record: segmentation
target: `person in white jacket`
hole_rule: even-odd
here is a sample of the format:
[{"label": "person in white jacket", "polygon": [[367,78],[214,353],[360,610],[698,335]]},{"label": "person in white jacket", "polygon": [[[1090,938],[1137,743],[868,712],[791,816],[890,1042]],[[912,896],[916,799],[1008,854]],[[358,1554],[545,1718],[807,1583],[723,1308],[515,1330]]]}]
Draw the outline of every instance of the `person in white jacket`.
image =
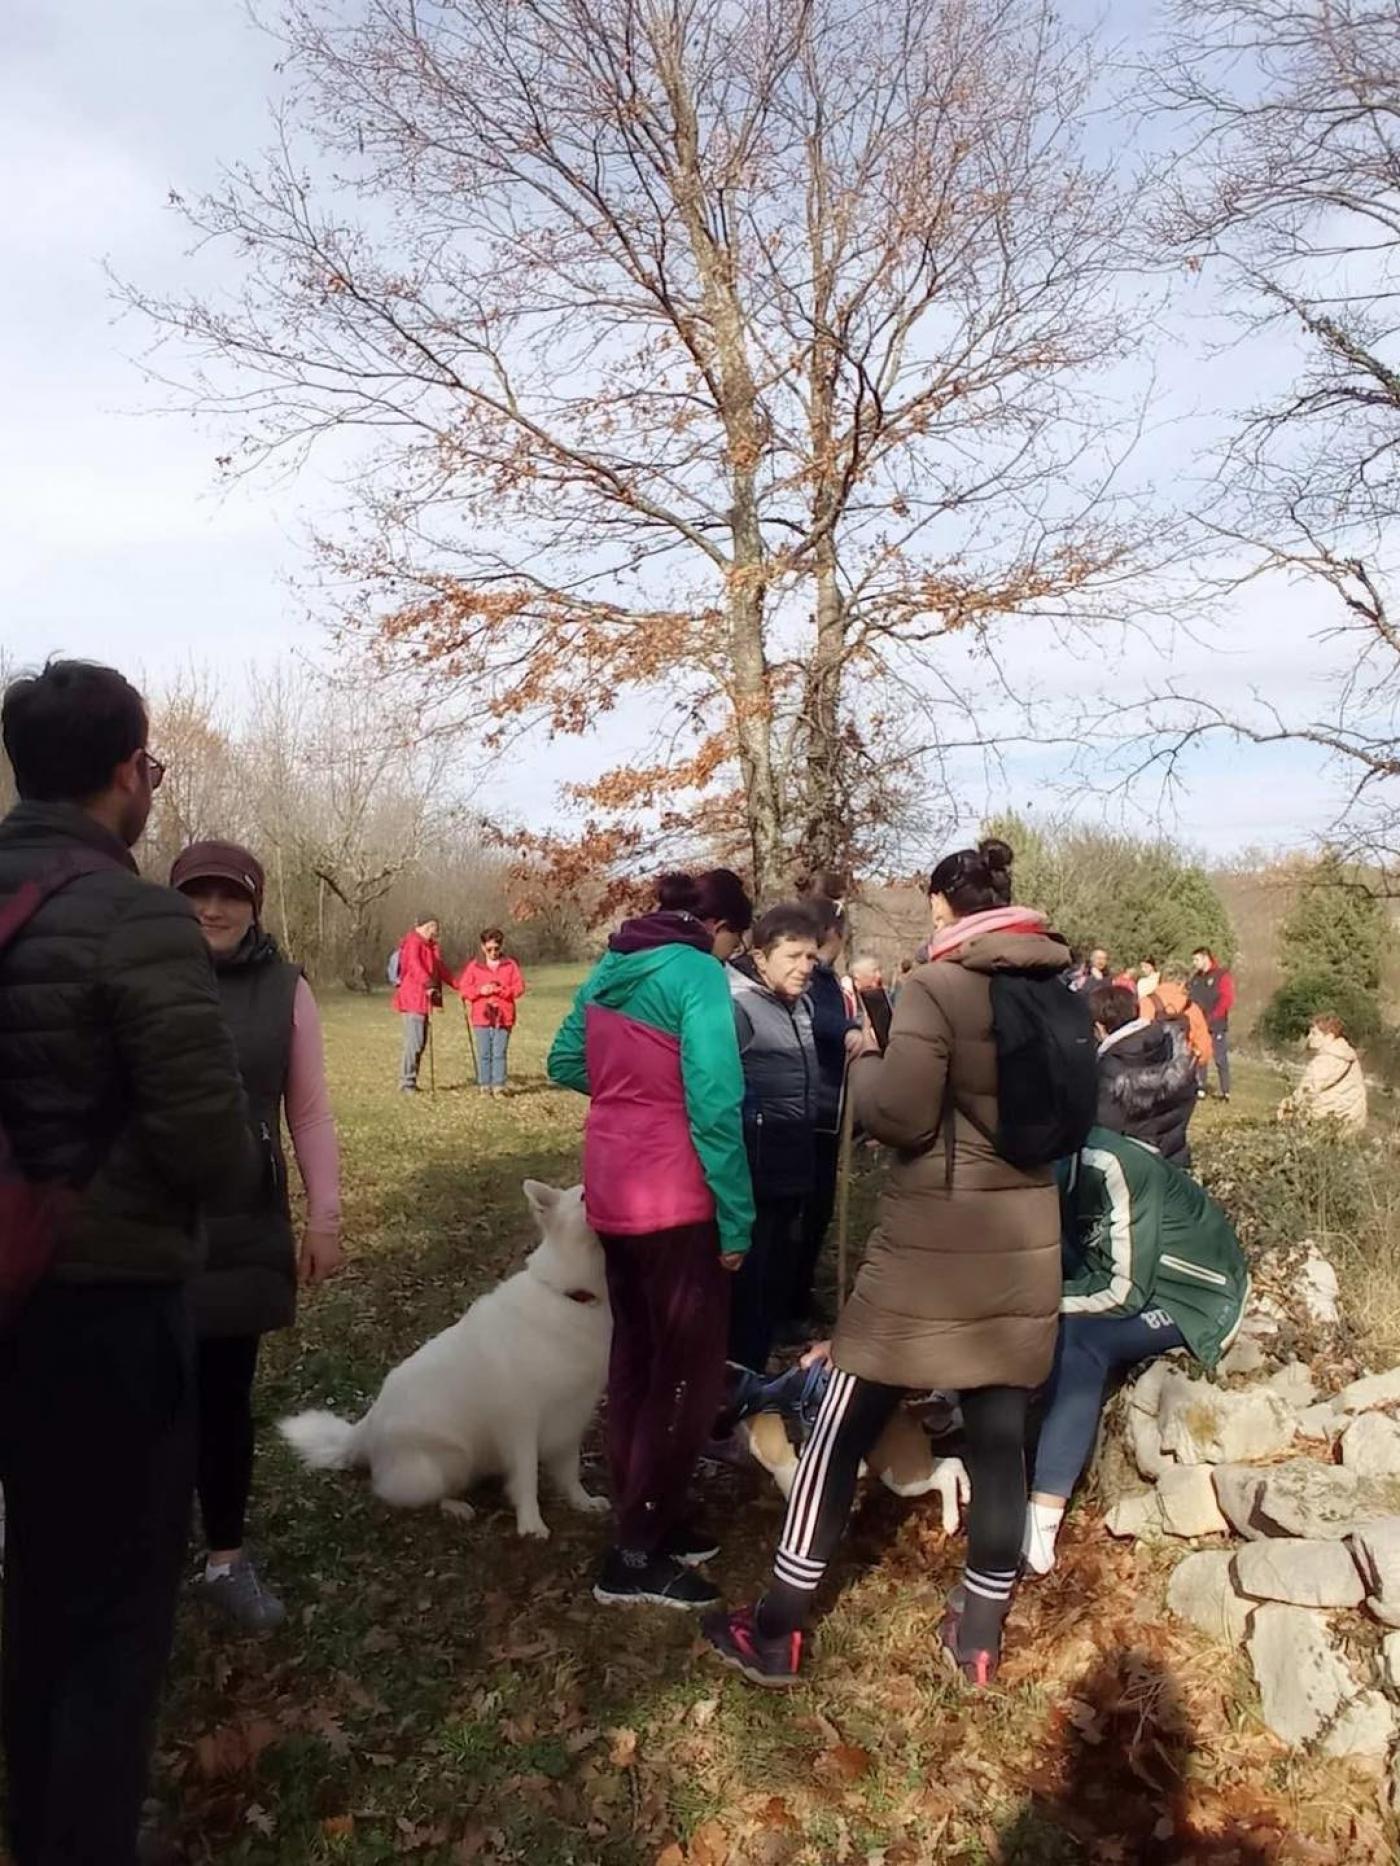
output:
[{"label": "person in white jacket", "polygon": [[1297,1089],[1280,1105],[1279,1118],[1315,1121],[1334,1119],[1352,1132],[1364,1132],[1368,1117],[1367,1091],[1360,1057],[1346,1037],[1339,1017],[1320,1013],[1312,1022],[1306,1042],[1311,1056]]}]

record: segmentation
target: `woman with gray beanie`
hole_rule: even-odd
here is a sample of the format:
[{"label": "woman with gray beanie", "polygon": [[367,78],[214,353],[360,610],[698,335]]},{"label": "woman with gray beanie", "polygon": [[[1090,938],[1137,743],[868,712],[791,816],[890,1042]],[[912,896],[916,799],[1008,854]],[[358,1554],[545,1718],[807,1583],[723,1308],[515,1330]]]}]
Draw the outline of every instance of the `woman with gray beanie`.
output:
[{"label": "woman with gray beanie", "polygon": [[[264,889],[263,868],[249,851],[231,843],[205,841],[187,846],[173,865],[170,881],[193,904],[212,957],[225,1015],[235,1041],[254,1131],[264,1152],[265,1168],[258,1190],[238,1205],[208,1215],[206,1266],[190,1287],[196,1334],[199,1419],[197,1486],[208,1554],[198,1586],[207,1603],[243,1632],[270,1631],[286,1617],[281,1602],[264,1587],[243,1546],[254,1459],[252,1389],[262,1335],[294,1323],[297,1286],[318,1283],[341,1267],[338,1145],[328,1098],[320,1023],[310,987],[260,924]],[[294,1238],[281,1136],[284,1111],[307,1201],[308,1220],[299,1248]]]}]

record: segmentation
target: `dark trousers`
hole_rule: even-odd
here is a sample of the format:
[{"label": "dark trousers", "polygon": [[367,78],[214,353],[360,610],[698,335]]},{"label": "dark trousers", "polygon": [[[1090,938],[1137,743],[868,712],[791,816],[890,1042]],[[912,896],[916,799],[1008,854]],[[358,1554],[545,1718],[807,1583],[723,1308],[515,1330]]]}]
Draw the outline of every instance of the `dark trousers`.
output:
[{"label": "dark trousers", "polygon": [[427,1014],[403,1013],[401,1017],[403,1028],[403,1046],[401,1054],[400,1089],[416,1088],[421,1057],[428,1041],[429,1024]]},{"label": "dark trousers", "polygon": [[815,1175],[812,1192],[804,1203],[794,1271],[793,1286],[784,1320],[803,1321],[812,1314],[815,1274],[832,1220],[835,1206],[840,1150],[840,1134],[819,1132],[814,1135]]},{"label": "dark trousers", "polygon": [[252,1479],[255,1439],[252,1394],[261,1336],[205,1338],[198,1343],[196,1354],[198,1409],[197,1488],[206,1545],[211,1550],[226,1551],[242,1548]]},{"label": "dark trousers", "polygon": [[1214,1058],[1221,1095],[1228,1098],[1231,1091],[1231,1067],[1229,1033],[1228,1025],[1211,1027],[1211,1036]]},{"label": "dark trousers", "polygon": [[802,1198],[757,1201],[751,1246],[735,1279],[729,1327],[729,1359],[758,1372],[765,1371],[778,1328],[791,1314],[791,1299],[802,1251]]},{"label": "dark trousers", "polygon": [[655,1550],[682,1521],[698,1455],[713,1426],[721,1404],[731,1276],[721,1267],[718,1234],[712,1222],[637,1236],[606,1235],[602,1238],[613,1321],[607,1404],[606,1441],[618,1545],[629,1550]]},{"label": "dark trousers", "polygon": [[[859,1469],[903,1397],[903,1389],[834,1370],[811,1435],[802,1452],[774,1565],[774,1583],[763,1603],[764,1633],[793,1630],[806,1624],[818,1588],[842,1537],[855,1497]],[[964,1458],[971,1489],[967,1526],[967,1571],[1007,1576],[1018,1567],[1027,1501],[1024,1448],[1029,1392],[1023,1388],[990,1387],[965,1391],[960,1395],[966,1435]]]},{"label": "dark trousers", "polygon": [[43,1287],[33,1296],[13,1335],[0,1342],[0,1477],[5,1493],[6,1529],[0,1707],[8,1774],[8,1825],[17,1866],[132,1866],[155,1722],[191,1519],[195,1391],[188,1320],[182,1292],[164,1287]]},{"label": "dark trousers", "polygon": [[1184,1346],[1184,1339],[1167,1311],[1153,1310],[1129,1318],[1071,1314],[1061,1319],[1055,1364],[1047,1396],[1048,1404],[1041,1428],[1032,1490],[1052,1497],[1069,1498],[1093,1450],[1108,1380],[1113,1372]]}]

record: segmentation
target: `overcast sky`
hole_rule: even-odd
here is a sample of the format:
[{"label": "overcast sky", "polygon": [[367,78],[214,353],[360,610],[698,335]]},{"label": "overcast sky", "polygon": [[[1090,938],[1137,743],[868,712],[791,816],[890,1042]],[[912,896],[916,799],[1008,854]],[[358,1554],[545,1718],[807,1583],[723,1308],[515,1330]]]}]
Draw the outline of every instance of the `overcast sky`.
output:
[{"label": "overcast sky", "polygon": [[[172,188],[192,195],[215,180],[219,163],[253,155],[265,141],[276,47],[253,27],[238,0],[8,0],[0,30],[0,337],[8,368],[0,472],[0,642],[12,659],[31,660],[57,650],[103,657],[155,684],[186,663],[218,667],[236,687],[242,668],[292,652],[322,653],[321,635],[291,585],[304,563],[307,516],[330,507],[333,489],[312,473],[293,483],[216,491],[214,462],[221,438],[182,418],[152,412],[155,399],[135,363],[146,338],[138,325],[117,318],[103,263],[153,289],[188,277],[183,228],[166,203]],[[1197,760],[1170,829],[1218,855],[1245,844],[1294,845],[1326,826],[1334,797],[1307,753],[1260,754],[1220,748]],[[1167,644],[1162,658],[1196,681],[1241,693],[1259,683],[1302,712],[1324,662],[1307,637],[1323,620],[1308,595],[1259,589],[1224,626],[1219,657],[1185,640]],[[1205,404],[1238,392],[1242,369],[1268,374],[1268,356],[1203,368],[1187,320],[1160,364],[1159,411],[1169,422],[1152,465],[1185,471]],[[1071,663],[1028,630],[1008,643],[1015,662],[1052,699],[1071,687],[1115,686],[1139,677],[1150,651],[1133,646],[1123,667],[1116,643]],[[1059,753],[1015,753],[985,781],[979,764],[962,770],[968,812],[1042,802],[1064,769]],[[551,747],[500,774],[524,814],[548,812],[556,780],[613,760],[626,719],[612,723],[612,746]]]}]

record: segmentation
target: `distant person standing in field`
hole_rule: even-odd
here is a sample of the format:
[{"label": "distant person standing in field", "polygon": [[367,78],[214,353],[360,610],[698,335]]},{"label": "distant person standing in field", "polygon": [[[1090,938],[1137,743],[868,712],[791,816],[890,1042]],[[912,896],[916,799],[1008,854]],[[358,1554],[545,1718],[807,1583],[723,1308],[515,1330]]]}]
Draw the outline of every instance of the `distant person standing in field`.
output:
[{"label": "distant person standing in field", "polygon": [[1331,1014],[1320,1014],[1313,1019],[1306,1042],[1311,1056],[1297,1088],[1280,1105],[1279,1118],[1309,1121],[1335,1120],[1352,1133],[1364,1132],[1368,1119],[1368,1099],[1364,1074],[1358,1053],[1347,1039],[1341,1019]]},{"label": "distant person standing in field", "polygon": [[587,1218],[602,1240],[613,1321],[605,1436],[616,1536],[593,1591],[602,1604],[652,1603],[685,1610],[706,1607],[719,1599],[714,1585],[690,1570],[719,1551],[715,1540],[685,1520],[687,1494],[701,1448],[721,1407],[731,1274],[740,1269],[752,1238],[754,1206],[743,1132],[744,1086],[728,980],[721,961],[734,954],[752,922],[752,907],[740,880],[726,869],[661,877],[654,911],[624,922],[583,985],[552,1046],[547,1067],[551,1080],[591,1097],[584,1133],[583,1178]]},{"label": "distant person standing in field", "polygon": [[[1193,974],[1190,986],[1190,999],[1200,1008],[1210,1035],[1221,1096],[1224,1101],[1230,1100],[1231,1082],[1229,1039],[1229,1022],[1235,999],[1235,985],[1232,973],[1220,964],[1208,948],[1197,948],[1192,957]],[[1204,1071],[1201,1080],[1201,1092],[1205,1093],[1207,1082]]]},{"label": "distant person standing in field", "polygon": [[460,976],[458,988],[466,1006],[475,1054],[479,1092],[496,1096],[505,1094],[508,1077],[508,1048],[517,1017],[517,1003],[526,990],[523,975],[517,961],[505,955],[503,930],[492,927],[481,932],[480,953],[469,962]]},{"label": "distant person standing in field", "polygon": [[[207,1553],[198,1588],[201,1598],[241,1633],[259,1633],[279,1626],[286,1615],[280,1601],[263,1584],[243,1545],[254,1462],[253,1387],[262,1335],[292,1326],[298,1286],[317,1284],[341,1268],[339,1156],[327,1085],[320,1021],[310,986],[261,925],[265,873],[254,854],[235,844],[207,841],[188,846],[173,864],[170,883],[192,903],[210,951],[265,1170],[244,1201],[220,1201],[206,1226],[206,1258],[191,1287],[199,1409],[197,1485]],[[299,1246],[294,1236],[281,1136],[284,1115],[307,1200],[307,1224]]]},{"label": "distant person standing in field", "polygon": [[1145,997],[1140,996],[1141,1015],[1153,1020],[1179,1021],[1184,1028],[1187,1044],[1196,1067],[1199,1083],[1213,1058],[1213,1048],[1208,1027],[1199,1006],[1193,1002],[1188,992],[1186,968],[1170,962],[1162,970],[1157,988]]},{"label": "distant person standing in field", "polygon": [[438,945],[439,923],[434,915],[424,914],[405,937],[398,950],[396,989],[393,1006],[403,1019],[404,1039],[401,1064],[400,1088],[403,1093],[416,1093],[422,1055],[427,1043],[432,1010],[442,1008],[442,987],[455,988],[455,982],[443,959]]},{"label": "distant person standing in field", "polygon": [[1107,950],[1099,946],[1091,950],[1086,961],[1076,968],[1069,980],[1070,988],[1076,991],[1091,990],[1101,985],[1110,983],[1109,972],[1110,959]]},{"label": "distant person standing in field", "polygon": [[194,1472],[195,1388],[185,1284],[201,1259],[200,1207],[216,1196],[238,1199],[257,1169],[239,1070],[205,943],[188,902],[139,876],[130,851],[142,836],[164,768],[150,751],[143,699],[115,670],[60,660],[7,689],[2,731],[20,801],[0,825],[0,1125],[10,1157],[0,1178],[0,1228],[11,1297],[22,1250],[38,1280],[21,1306],[12,1301],[0,1350],[0,1475],[5,1503],[3,1658],[0,1667],[10,1846],[18,1866],[134,1866],[154,1722],[189,1534]]}]

